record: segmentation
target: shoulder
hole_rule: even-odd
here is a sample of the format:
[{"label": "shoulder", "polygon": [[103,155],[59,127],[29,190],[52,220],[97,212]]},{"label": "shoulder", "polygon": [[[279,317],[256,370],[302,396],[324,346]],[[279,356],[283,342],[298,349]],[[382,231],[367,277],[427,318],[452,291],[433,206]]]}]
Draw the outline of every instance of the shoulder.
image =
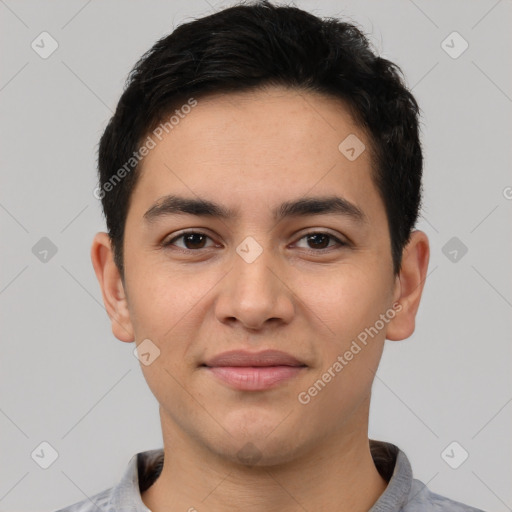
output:
[{"label": "shoulder", "polygon": [[122,510],[129,510],[141,512],[148,512],[147,508],[142,501],[141,492],[151,486],[158,476],[163,465],[163,448],[136,453],[130,460],[121,479],[116,485],[94,495],[61,509],[55,512],[114,512]]},{"label": "shoulder", "polygon": [[483,512],[485,511],[470,506],[435,493],[429,490],[427,486],[417,479],[413,479],[409,495],[409,499],[406,506],[403,508],[403,512],[421,512],[425,511],[434,512]]},{"label": "shoulder", "polygon": [[113,512],[112,506],[111,508],[113,488],[109,488],[95,495],[58,510],[55,512]]}]

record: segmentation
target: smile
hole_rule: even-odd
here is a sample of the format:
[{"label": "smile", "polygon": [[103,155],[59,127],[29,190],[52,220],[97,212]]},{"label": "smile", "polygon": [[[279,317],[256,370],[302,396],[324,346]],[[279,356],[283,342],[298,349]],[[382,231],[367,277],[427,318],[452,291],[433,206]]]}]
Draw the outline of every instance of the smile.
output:
[{"label": "smile", "polygon": [[306,368],[305,366],[284,366],[260,366],[256,367],[248,366],[228,366],[206,367],[204,368],[219,380],[238,390],[253,391],[259,391],[272,388],[297,376],[300,372]]},{"label": "smile", "polygon": [[266,350],[255,353],[239,350],[232,350],[218,355],[208,360],[201,366],[217,379],[235,389],[249,391],[258,391],[272,388],[299,375],[307,366],[303,362],[291,355],[277,350]]}]

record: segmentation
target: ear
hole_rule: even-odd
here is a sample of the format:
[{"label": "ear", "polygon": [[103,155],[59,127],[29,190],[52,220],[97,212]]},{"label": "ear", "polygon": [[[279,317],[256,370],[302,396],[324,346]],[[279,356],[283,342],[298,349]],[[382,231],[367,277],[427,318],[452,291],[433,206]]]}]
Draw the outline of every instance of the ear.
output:
[{"label": "ear", "polygon": [[99,232],[94,237],[91,249],[91,258],[94,269],[101,288],[104,304],[112,325],[112,331],[115,337],[124,342],[134,342],[134,332],[130,318],[126,296],[123,283],[118,269],[114,261],[110,238],[106,232]]},{"label": "ear", "polygon": [[395,294],[394,299],[400,304],[401,308],[389,323],[386,333],[386,338],[393,341],[403,340],[412,335],[415,329],[415,319],[419,306],[427,273],[430,253],[428,238],[424,232],[417,230],[412,232],[409,242],[404,248],[402,257],[402,261],[399,274],[396,278]]}]

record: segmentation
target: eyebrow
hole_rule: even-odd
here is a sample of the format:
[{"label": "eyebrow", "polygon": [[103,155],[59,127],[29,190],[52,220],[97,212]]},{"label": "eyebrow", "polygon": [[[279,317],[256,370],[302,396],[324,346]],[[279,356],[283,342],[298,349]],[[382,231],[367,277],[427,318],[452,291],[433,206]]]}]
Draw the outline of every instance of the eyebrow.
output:
[{"label": "eyebrow", "polygon": [[[285,202],[272,210],[274,220],[278,222],[285,218],[292,217],[302,217],[314,215],[337,214],[348,218],[360,224],[368,223],[367,217],[360,208],[346,199],[338,196],[329,196],[325,197],[307,197]],[[143,218],[149,224],[162,217],[185,214],[223,219],[227,220],[237,218],[240,212],[236,209],[231,209],[210,200],[190,198],[173,195],[167,195],[160,199],[144,213]]]}]

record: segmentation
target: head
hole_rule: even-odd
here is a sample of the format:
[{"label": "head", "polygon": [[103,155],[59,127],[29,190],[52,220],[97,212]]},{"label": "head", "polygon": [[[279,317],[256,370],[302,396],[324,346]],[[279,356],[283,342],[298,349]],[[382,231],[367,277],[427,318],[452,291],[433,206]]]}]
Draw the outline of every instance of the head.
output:
[{"label": "head", "polygon": [[[398,66],[375,55],[363,33],[352,24],[333,19],[322,20],[299,9],[262,3],[236,6],[183,25],[156,43],[137,63],[99,145],[99,197],[102,201],[109,234],[99,232],[92,246],[92,259],[115,336],[125,342],[150,340],[156,359],[141,369],[160,404],[164,426],[234,460],[246,442],[258,447],[262,464],[291,459],[342,428],[365,425],[372,382],[386,339],[403,339],[412,334],[429,258],[427,236],[414,229],[420,207],[422,164],[417,102],[402,82]],[[297,375],[265,391],[238,391],[217,379],[204,365],[217,354],[237,349],[253,352],[272,348],[291,354],[304,365]],[[303,426],[295,446],[288,443],[290,429]]]}]

